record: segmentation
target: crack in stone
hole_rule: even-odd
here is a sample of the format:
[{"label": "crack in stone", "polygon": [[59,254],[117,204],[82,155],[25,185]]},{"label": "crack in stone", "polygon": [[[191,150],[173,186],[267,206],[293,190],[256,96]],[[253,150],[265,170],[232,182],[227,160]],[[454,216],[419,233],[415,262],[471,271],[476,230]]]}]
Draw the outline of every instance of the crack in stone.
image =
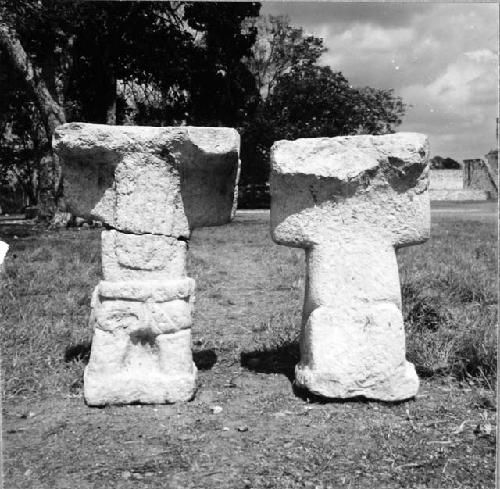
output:
[{"label": "crack in stone", "polygon": [[103,227],[106,231],[114,230],[123,234],[127,234],[139,236],[143,236],[147,235],[152,236],[159,236],[176,239],[177,241],[181,241],[189,243],[190,238],[183,236],[177,236],[166,234],[158,233],[136,232],[120,229],[112,226],[104,222]]}]

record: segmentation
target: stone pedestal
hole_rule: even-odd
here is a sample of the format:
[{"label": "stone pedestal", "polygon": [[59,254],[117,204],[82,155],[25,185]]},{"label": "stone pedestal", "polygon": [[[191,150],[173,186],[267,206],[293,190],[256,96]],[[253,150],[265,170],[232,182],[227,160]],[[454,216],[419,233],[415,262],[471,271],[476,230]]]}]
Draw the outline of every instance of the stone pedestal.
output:
[{"label": "stone pedestal", "polygon": [[192,360],[191,345],[192,304],[191,297],[194,290],[194,280],[189,277],[169,280],[128,281],[101,281],[93,293],[91,322],[95,328],[91,357],[84,376],[85,396],[89,404],[110,404],[136,402],[149,403],[159,403],[185,401],[193,397],[196,385],[196,368]]},{"label": "stone pedestal", "polygon": [[280,244],[304,248],[306,252],[306,284],[300,345],[302,358],[296,368],[296,383],[316,394],[332,398],[346,398],[360,396],[388,401],[402,400],[414,396],[418,389],[418,379],[413,365],[405,360],[404,326],[401,310],[401,297],[395,248],[420,243],[428,239],[430,231],[430,208],[428,194],[428,145],[424,135],[400,133],[386,136],[360,136],[276,142],[272,149],[271,198],[271,229],[273,239]]},{"label": "stone pedestal", "polygon": [[232,218],[235,209],[239,168],[239,136],[235,130],[226,128],[163,128],[106,126],[89,124],[66,124],[57,129],[54,144],[63,165],[65,180],[65,200],[69,211],[78,216],[102,220],[107,228],[102,234],[102,263],[103,279],[94,290],[90,323],[94,329],[90,360],[84,375],[84,396],[89,405],[140,403],[168,403],[192,399],[196,389],[196,371],[191,352],[191,333],[194,280],[186,276],[186,254],[191,230],[195,227],[224,224]]}]

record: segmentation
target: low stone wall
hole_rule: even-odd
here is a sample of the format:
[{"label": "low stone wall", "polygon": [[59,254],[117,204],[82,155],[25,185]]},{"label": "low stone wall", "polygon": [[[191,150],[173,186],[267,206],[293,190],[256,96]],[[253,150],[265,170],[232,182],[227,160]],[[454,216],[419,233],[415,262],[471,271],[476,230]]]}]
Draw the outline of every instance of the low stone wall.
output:
[{"label": "low stone wall", "polygon": [[490,195],[482,186],[472,187],[464,187],[465,177],[465,169],[461,170],[430,170],[429,193],[431,201],[470,201],[487,200]]},{"label": "low stone wall", "polygon": [[463,190],[463,172],[460,168],[460,170],[430,170],[430,182],[429,190]]}]

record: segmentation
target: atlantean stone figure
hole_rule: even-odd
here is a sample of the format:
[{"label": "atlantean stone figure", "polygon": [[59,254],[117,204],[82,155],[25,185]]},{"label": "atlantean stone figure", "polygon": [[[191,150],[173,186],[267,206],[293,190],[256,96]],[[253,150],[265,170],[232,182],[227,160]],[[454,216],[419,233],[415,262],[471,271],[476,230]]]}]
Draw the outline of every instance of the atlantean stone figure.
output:
[{"label": "atlantean stone figure", "polygon": [[64,189],[67,210],[78,216],[102,220],[106,227],[102,234],[102,280],[95,289],[92,299],[91,323],[94,329],[90,359],[84,375],[84,396],[89,405],[139,403],[168,403],[188,400],[194,396],[196,385],[196,371],[191,352],[191,332],[194,280],[186,276],[186,256],[191,230],[197,227],[228,223],[234,214],[239,170],[239,135],[234,129],[225,128],[178,127],[174,128],[119,126],[72,123],[60,126],[55,133],[54,146],[61,160],[64,174]]},{"label": "atlantean stone figure", "polygon": [[419,383],[413,364],[406,361],[404,328],[401,307],[401,295],[395,249],[424,242],[430,236],[430,207],[428,193],[428,144],[425,135],[411,133],[399,133],[390,135],[305,139],[276,142],[272,148],[271,195],[271,230],[273,239],[279,244],[304,248],[306,255],[306,278],[300,346],[301,358],[296,368],[296,384],[316,394],[331,398],[363,397],[387,401],[401,400],[413,397],[417,392]]}]

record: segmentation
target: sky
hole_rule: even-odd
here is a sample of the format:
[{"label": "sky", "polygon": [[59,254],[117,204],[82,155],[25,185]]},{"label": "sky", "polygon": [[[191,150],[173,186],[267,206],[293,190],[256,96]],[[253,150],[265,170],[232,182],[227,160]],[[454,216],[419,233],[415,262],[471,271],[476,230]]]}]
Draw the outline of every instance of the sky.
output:
[{"label": "sky", "polygon": [[261,14],[288,15],[291,25],[303,27],[306,32],[322,38],[328,50],[318,62],[343,73],[352,85],[394,90],[406,103],[411,105],[397,131],[424,132],[429,138],[432,156],[439,155],[453,158],[460,162],[468,158],[481,158],[496,145],[496,120],[498,116],[499,70],[498,44],[499,5],[491,3],[342,3],[320,2],[262,2]]}]

